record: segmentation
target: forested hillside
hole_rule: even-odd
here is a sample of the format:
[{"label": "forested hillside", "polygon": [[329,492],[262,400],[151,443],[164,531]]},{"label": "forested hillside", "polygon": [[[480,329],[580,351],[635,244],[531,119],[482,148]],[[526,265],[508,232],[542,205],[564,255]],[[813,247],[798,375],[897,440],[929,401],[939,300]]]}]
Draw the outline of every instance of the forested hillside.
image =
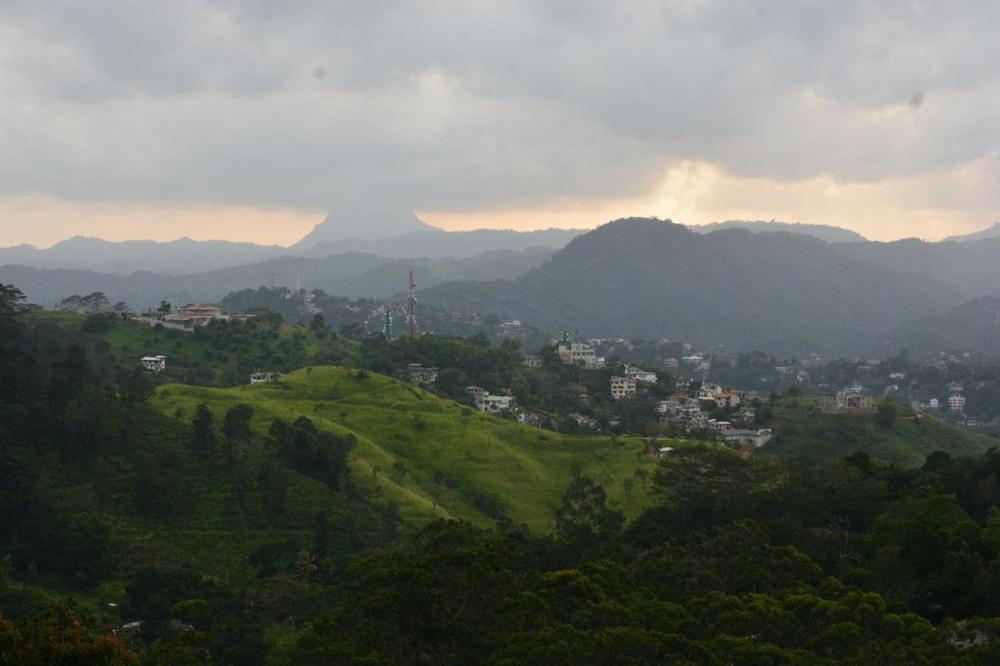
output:
[{"label": "forested hillside", "polygon": [[[119,358],[123,342],[110,340],[116,330],[78,317],[32,312],[14,288],[0,287],[0,557],[0,660],[6,663],[172,664],[476,664],[678,663],[682,664],[995,663],[1000,653],[1000,515],[996,448],[982,455],[945,441],[952,430],[907,421],[905,412],[866,417],[848,437],[836,430],[837,418],[810,435],[823,450],[813,461],[754,455],[747,459],[721,445],[671,441],[673,452],[655,461],[638,438],[566,436],[483,415],[405,383],[360,369],[308,366],[272,383],[224,388],[153,383]],[[354,350],[360,363],[389,363],[394,350],[382,344]],[[773,418],[791,424],[804,407],[786,397],[773,406]],[[905,469],[876,458],[911,446]],[[483,362],[511,351],[466,343]],[[431,338],[411,351],[427,355],[449,346]],[[232,336],[229,344],[254,346],[271,338]],[[196,337],[181,340],[198,365]],[[918,460],[937,440],[952,452],[934,451]],[[861,446],[869,435],[892,446]]]},{"label": "forested hillside", "polygon": [[943,314],[933,315],[897,326],[878,339],[876,347],[881,354],[906,350],[917,356],[926,356],[945,351],[962,353],[968,350],[987,357],[1000,356],[1000,297],[984,296],[954,308]]}]

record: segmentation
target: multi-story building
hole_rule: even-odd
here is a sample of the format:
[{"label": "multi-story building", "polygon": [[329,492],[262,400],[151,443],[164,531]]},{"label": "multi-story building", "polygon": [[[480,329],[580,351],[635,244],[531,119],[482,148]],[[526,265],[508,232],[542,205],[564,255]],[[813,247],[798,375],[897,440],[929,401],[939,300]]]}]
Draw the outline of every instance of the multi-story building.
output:
[{"label": "multi-story building", "polygon": [[610,388],[612,397],[616,400],[626,398],[635,397],[637,389],[637,383],[635,379],[621,376],[613,376],[610,381]]}]

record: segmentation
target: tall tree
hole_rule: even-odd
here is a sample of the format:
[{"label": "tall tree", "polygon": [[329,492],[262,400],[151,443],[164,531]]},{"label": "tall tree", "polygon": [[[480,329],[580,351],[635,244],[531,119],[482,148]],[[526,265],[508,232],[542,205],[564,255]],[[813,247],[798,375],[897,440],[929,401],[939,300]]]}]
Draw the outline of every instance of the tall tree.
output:
[{"label": "tall tree", "polygon": [[225,439],[227,464],[232,465],[235,460],[235,450],[238,445],[248,445],[252,436],[251,421],[254,411],[252,407],[244,402],[231,407],[226,414],[223,425],[223,432]]},{"label": "tall tree", "polygon": [[195,418],[192,420],[194,443],[194,447],[197,451],[210,459],[213,457],[216,443],[214,427],[214,415],[204,402],[197,406]]},{"label": "tall tree", "polygon": [[623,517],[621,513],[608,508],[606,504],[606,494],[603,487],[576,471],[564,496],[562,504],[555,514],[555,534],[558,539],[570,543],[584,544],[590,541],[597,536],[610,536],[617,532],[623,524]]}]

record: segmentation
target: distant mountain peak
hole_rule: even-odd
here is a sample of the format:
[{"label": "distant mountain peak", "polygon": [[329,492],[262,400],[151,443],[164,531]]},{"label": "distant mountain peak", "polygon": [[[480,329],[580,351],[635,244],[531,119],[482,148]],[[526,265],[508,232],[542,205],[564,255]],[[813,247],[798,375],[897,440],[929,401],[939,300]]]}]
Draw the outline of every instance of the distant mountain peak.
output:
[{"label": "distant mountain peak", "polygon": [[383,204],[359,206],[345,206],[329,212],[323,222],[319,224],[301,240],[289,249],[296,251],[304,251],[312,248],[321,243],[351,240],[371,241],[395,237],[414,231],[440,231],[440,229],[427,224],[418,218],[409,208]]}]

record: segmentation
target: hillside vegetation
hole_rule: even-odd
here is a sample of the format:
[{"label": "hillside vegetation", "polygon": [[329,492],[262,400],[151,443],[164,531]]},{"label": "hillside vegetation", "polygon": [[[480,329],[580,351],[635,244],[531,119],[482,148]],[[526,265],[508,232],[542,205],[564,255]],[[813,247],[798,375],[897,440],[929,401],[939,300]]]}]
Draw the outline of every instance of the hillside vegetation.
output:
[{"label": "hillside vegetation", "polygon": [[141,356],[162,354],[168,357],[167,377],[187,383],[227,386],[246,383],[250,374],[256,370],[285,372],[313,363],[348,363],[356,357],[358,343],[348,338],[316,333],[308,328],[260,323],[251,324],[216,322],[191,332],[145,326],[134,321],[114,322],[103,320],[99,325],[105,328],[103,336],[115,360],[124,366],[135,366]]},{"label": "hillside vegetation", "polygon": [[[357,441],[350,452],[350,475],[393,508],[408,525],[421,525],[439,517],[460,518],[479,525],[488,525],[503,516],[540,534],[549,531],[574,469],[602,484],[610,497],[610,505],[629,516],[635,516],[648,500],[638,469],[652,470],[655,463],[644,456],[645,446],[638,438],[574,438],[487,416],[414,387],[380,375],[334,367],[314,367],[294,372],[277,383],[222,389],[169,385],[159,388],[151,403],[164,413],[190,419],[201,402],[218,414],[241,402],[254,408],[253,426],[257,435],[263,435],[274,417],[290,420],[306,415],[318,428],[340,435],[354,435]],[[247,452],[248,464],[256,464],[265,455],[258,438]]]}]

